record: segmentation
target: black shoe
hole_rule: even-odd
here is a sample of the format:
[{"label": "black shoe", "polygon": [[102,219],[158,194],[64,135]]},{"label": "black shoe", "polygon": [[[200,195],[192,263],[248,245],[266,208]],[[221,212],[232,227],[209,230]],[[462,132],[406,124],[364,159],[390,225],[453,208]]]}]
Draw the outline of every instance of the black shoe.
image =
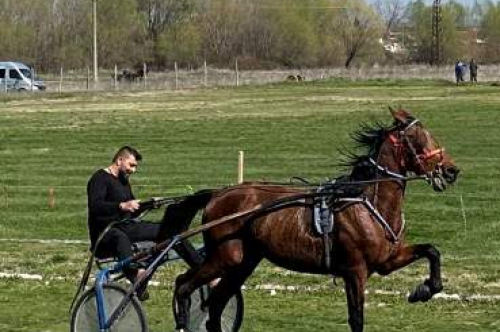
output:
[{"label": "black shoe", "polygon": [[143,302],[149,299],[150,297],[148,290],[147,291],[146,286],[142,286],[138,288],[136,292],[137,296],[138,299],[142,302]]}]

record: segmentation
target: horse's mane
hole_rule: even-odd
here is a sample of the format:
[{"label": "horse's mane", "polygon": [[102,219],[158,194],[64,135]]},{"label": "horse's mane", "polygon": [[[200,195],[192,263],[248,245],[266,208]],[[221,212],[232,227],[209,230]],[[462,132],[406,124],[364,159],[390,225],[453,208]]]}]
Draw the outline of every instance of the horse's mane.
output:
[{"label": "horse's mane", "polygon": [[371,124],[365,123],[361,124],[360,128],[350,135],[356,144],[355,149],[362,149],[366,152],[361,154],[350,149],[342,151],[345,159],[342,165],[350,169],[350,180],[364,180],[373,178],[375,174],[371,162],[368,160],[371,158],[376,159],[380,151],[380,148],[390,132],[397,128],[397,124],[393,124],[389,126],[378,122]]}]

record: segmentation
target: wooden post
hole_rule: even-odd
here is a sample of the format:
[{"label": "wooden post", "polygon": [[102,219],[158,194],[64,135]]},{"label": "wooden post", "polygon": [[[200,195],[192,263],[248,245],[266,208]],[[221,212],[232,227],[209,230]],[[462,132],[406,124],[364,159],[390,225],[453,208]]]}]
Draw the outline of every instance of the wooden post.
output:
[{"label": "wooden post", "polygon": [[177,62],[174,63],[175,73],[175,88],[177,91],[178,87],[178,67]]},{"label": "wooden post", "polygon": [[238,182],[239,184],[243,182],[244,176],[244,151],[239,151],[238,166]]},{"label": "wooden post", "polygon": [[55,206],[55,189],[52,187],[50,187],[48,193],[48,204],[49,208],[53,209]]},{"label": "wooden post", "polygon": [[63,92],[62,91],[62,87],[63,75],[63,67],[60,68],[60,73],[59,88],[59,93]]},{"label": "wooden post", "polygon": [[93,66],[94,84],[94,88],[98,87],[97,86],[98,78],[98,60],[97,39],[97,0],[92,0],[92,33],[93,45],[92,49],[93,55]]},{"label": "wooden post", "polygon": [[235,64],[236,80],[236,86],[239,86],[239,74],[238,63],[238,59],[236,58]]},{"label": "wooden post", "polygon": [[115,91],[118,87],[118,79],[117,81],[118,71],[117,66],[115,63],[114,70],[114,85]]},{"label": "wooden post", "polygon": [[143,63],[143,79],[144,89],[146,89],[147,83],[147,67],[146,63]]},{"label": "wooden post", "polygon": [[204,85],[206,88],[208,84],[208,80],[207,75],[208,77],[207,68],[207,64],[205,59],[204,64]]},{"label": "wooden post", "polygon": [[90,88],[90,70],[88,66],[87,67],[87,76],[86,87],[88,91]]}]

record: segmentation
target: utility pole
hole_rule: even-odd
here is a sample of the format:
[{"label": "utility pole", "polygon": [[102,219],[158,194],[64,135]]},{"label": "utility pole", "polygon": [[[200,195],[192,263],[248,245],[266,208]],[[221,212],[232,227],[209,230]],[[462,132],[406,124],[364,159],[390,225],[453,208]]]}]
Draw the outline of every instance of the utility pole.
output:
[{"label": "utility pole", "polygon": [[431,52],[430,65],[439,65],[442,60],[442,48],[441,44],[442,28],[441,24],[442,20],[441,5],[441,0],[434,0],[432,12],[432,35],[431,48]]},{"label": "utility pole", "polygon": [[98,66],[97,45],[97,0],[92,0],[92,14],[93,36],[93,66],[94,82],[97,83],[98,81]]}]

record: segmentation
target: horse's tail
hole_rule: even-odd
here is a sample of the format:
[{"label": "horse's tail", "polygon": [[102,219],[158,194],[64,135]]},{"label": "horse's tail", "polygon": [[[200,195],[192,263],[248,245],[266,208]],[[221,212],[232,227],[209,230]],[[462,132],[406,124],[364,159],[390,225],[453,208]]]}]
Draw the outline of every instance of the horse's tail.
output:
[{"label": "horse's tail", "polygon": [[204,189],[190,195],[178,202],[171,204],[166,208],[162,221],[157,242],[162,242],[178,234],[187,230],[199,210],[203,209],[207,205],[218,190],[216,189]]}]

